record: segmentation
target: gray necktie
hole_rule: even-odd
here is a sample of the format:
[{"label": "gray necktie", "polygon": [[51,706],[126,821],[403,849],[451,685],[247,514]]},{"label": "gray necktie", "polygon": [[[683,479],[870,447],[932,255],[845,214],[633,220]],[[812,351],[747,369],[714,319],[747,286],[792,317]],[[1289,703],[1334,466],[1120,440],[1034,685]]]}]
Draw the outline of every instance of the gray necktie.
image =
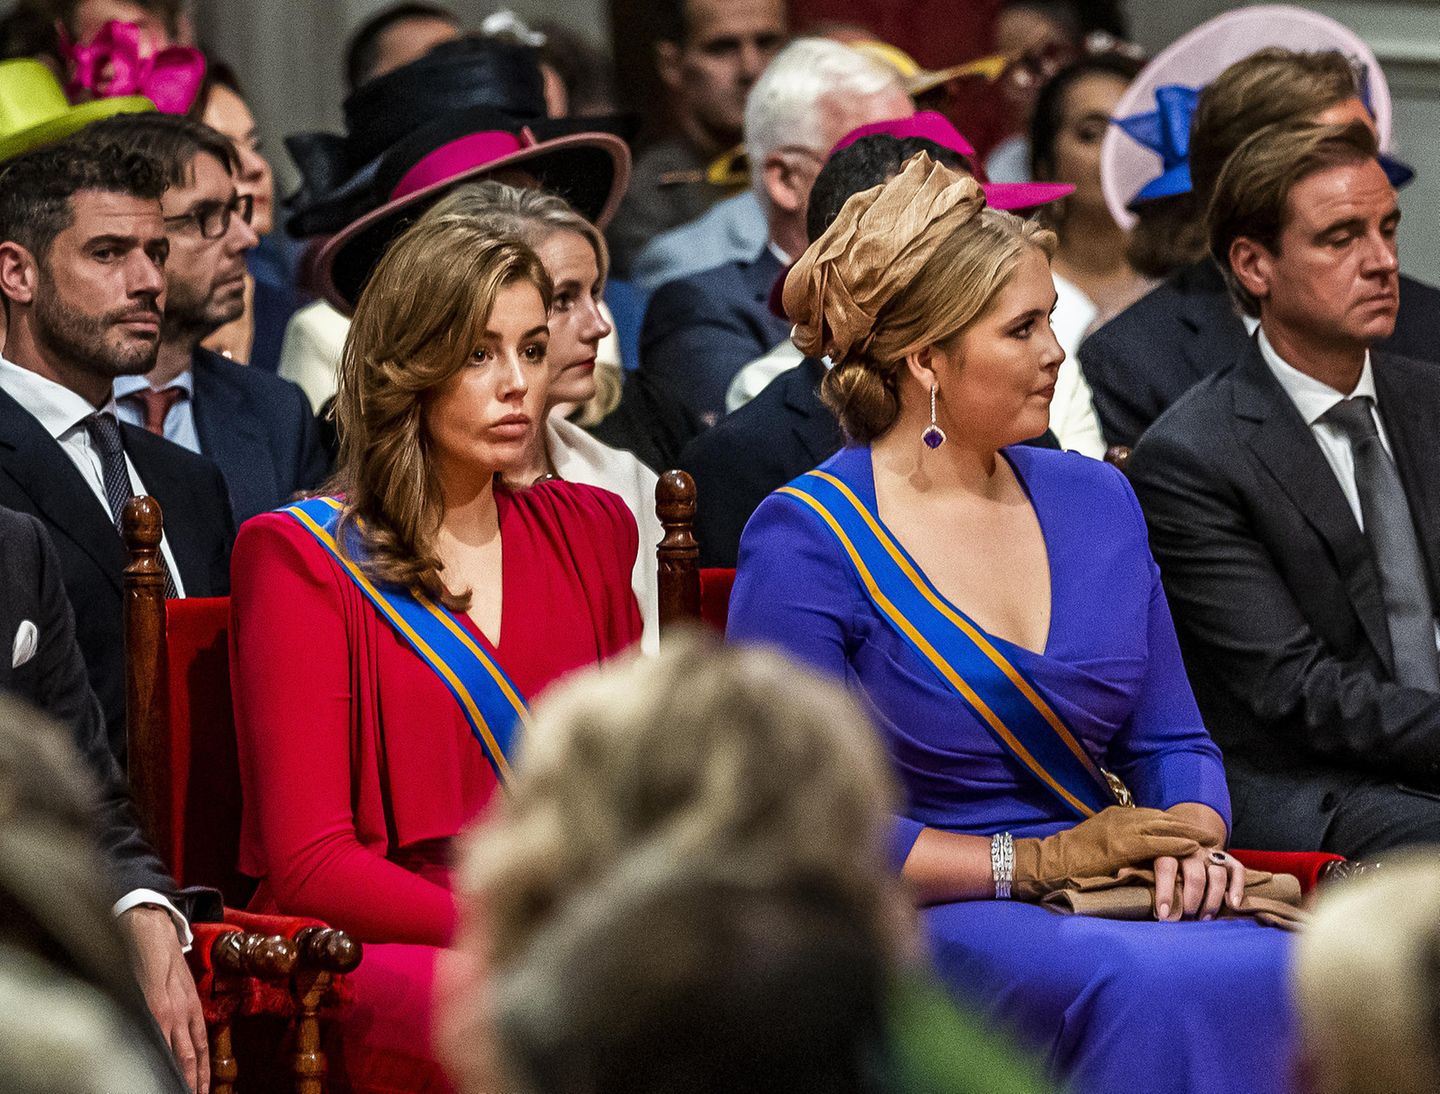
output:
[{"label": "gray necktie", "polygon": [[[103,483],[108,507],[117,531],[123,535],[123,514],[126,503],[133,497],[124,451],[121,431],[113,415],[104,412],[91,415],[84,423],[90,438],[101,458]],[[177,598],[177,591],[162,552],[161,563],[165,577],[165,594],[167,599]]]},{"label": "gray necktie", "polygon": [[1414,523],[1397,469],[1380,440],[1369,396],[1344,399],[1321,418],[1341,429],[1349,440],[1354,460],[1356,484],[1367,538],[1378,569],[1398,683],[1440,693],[1440,658],[1437,653],[1434,609]]}]

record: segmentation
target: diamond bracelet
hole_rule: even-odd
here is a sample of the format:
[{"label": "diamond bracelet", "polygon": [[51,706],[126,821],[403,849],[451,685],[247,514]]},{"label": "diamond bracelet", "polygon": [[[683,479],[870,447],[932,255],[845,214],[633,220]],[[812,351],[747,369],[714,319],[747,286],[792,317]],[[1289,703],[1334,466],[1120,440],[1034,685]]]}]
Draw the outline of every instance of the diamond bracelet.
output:
[{"label": "diamond bracelet", "polygon": [[1014,842],[1012,834],[1007,831],[992,836],[991,849],[992,878],[994,882],[994,895],[996,899],[1009,899],[1011,895],[1011,886],[1014,879]]}]

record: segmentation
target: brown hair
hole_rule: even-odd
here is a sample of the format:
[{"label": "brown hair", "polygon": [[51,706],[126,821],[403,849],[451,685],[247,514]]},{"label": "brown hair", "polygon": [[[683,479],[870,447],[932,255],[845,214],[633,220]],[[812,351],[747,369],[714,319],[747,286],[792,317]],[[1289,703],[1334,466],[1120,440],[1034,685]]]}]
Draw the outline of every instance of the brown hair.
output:
[{"label": "brown hair", "polygon": [[886,815],[896,799],[895,785],[877,736],[858,703],[842,688],[770,650],[724,645],[696,631],[668,641],[658,657],[637,657],[574,676],[548,692],[527,729],[523,755],[498,816],[467,838],[457,881],[464,901],[481,896],[497,968],[514,959],[549,918],[627,862],[641,859],[711,865],[756,882],[801,876],[827,879],[867,908],[878,929],[900,950],[905,936],[885,864]]},{"label": "brown hair", "polygon": [[[587,240],[594,251],[600,283],[605,284],[609,270],[609,252],[601,230],[558,195],[533,188],[514,187],[494,180],[459,185],[428,211],[423,221],[455,216],[467,219],[491,236],[510,236],[535,249],[555,232],[570,231]],[[618,369],[598,363],[595,373],[596,393],[574,417],[577,424],[587,428],[599,423],[617,407],[621,397],[623,380]]]},{"label": "brown hair", "polygon": [[[831,269],[804,304],[811,314],[808,325],[820,334],[820,348],[835,359],[821,386],[821,395],[851,440],[868,444],[888,430],[900,411],[899,385],[905,357],[920,348],[949,342],[962,334],[985,313],[1011,277],[1021,255],[1031,246],[1053,256],[1056,235],[1038,224],[986,206],[977,184],[918,153],[901,173],[880,187],[853,196],[811,250],[838,252],[828,263]],[[926,224],[917,225],[916,242],[943,219],[954,223],[934,245],[933,252],[903,284],[871,293],[881,302],[863,337],[849,339],[843,350],[829,346],[826,335],[837,322],[838,312],[852,310],[852,292],[866,280],[894,276],[892,267],[862,269],[876,233],[908,229],[885,218],[866,220],[852,208],[873,208],[886,188],[913,187],[923,171],[943,173],[937,176],[974,193]],[[853,232],[853,239],[842,249],[836,248],[837,233]],[[912,241],[898,241],[900,251],[912,249]]]},{"label": "brown hair", "polygon": [[1360,95],[1356,70],[1350,59],[1338,51],[1299,52],[1271,46],[1228,66],[1200,95],[1192,125],[1190,156],[1192,186],[1202,210],[1209,202],[1225,162],[1252,133],[1278,123],[1308,119],[1338,103]]},{"label": "brown hair", "polygon": [[357,535],[365,549],[359,563],[371,578],[425,592],[457,611],[468,608],[469,592],[451,593],[443,583],[432,543],[442,516],[434,459],[425,425],[425,408],[442,386],[462,368],[481,341],[500,289],[519,280],[535,285],[548,311],[552,285],[537,255],[519,241],[493,239],[475,225],[452,219],[414,225],[389,247],[359,298],[340,363],[335,410],[341,450],[333,489],[347,495],[340,540]]},{"label": "brown hair", "polygon": [[1307,177],[1330,168],[1374,159],[1378,149],[1374,133],[1360,121],[1341,126],[1322,126],[1304,121],[1272,125],[1249,136],[1226,162],[1217,181],[1207,217],[1209,251],[1223,273],[1233,298],[1248,315],[1260,316],[1260,301],[1247,291],[1234,274],[1229,257],[1234,240],[1244,237],[1254,241],[1278,254],[1280,236],[1289,216],[1288,201],[1293,188]]}]

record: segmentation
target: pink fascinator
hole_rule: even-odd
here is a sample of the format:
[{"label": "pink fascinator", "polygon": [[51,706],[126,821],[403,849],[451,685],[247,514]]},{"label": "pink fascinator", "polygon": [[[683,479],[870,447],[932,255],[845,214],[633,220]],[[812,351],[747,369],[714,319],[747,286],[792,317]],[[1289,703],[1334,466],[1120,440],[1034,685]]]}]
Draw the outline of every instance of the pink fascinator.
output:
[{"label": "pink fascinator", "polygon": [[148,55],[142,55],[140,30],[135,24],[112,21],[105,25],[89,43],[75,43],[61,30],[60,50],[68,72],[66,93],[72,103],[131,95],[142,95],[151,100],[160,112],[183,114],[192,105],[204,79],[206,68],[204,56],[198,49],[182,46],[170,46]]}]

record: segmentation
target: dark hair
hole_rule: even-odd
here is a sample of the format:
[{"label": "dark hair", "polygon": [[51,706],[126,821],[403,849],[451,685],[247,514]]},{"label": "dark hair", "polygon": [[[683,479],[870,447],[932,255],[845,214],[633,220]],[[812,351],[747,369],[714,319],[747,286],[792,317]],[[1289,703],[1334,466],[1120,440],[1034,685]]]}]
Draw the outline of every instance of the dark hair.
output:
[{"label": "dark hair", "polygon": [[538,50],[539,60],[553,68],[566,88],[570,116],[591,115],[613,112],[616,98],[616,80],[614,64],[609,54],[575,31],[557,22],[543,21],[534,24],[534,29],[544,34],[546,41]]},{"label": "dark hair", "polygon": [[1038,92],[1030,124],[1030,166],[1032,177],[1038,181],[1056,181],[1055,144],[1064,126],[1068,95],[1073,86],[1087,77],[1098,75],[1111,76],[1128,84],[1135,79],[1143,65],[1138,59],[1114,53],[1083,58],[1058,72]]},{"label": "dark hair", "polygon": [[345,72],[348,90],[353,90],[368,80],[379,58],[380,41],[384,34],[394,26],[410,19],[431,19],[449,22],[458,27],[461,22],[454,13],[437,4],[425,2],[401,2],[384,9],[362,24],[351,36],[345,53]]},{"label": "dark hair", "polygon": [[[67,28],[74,29],[73,18],[76,10],[84,0],[28,0],[21,0],[21,6],[32,6],[48,18],[61,20]],[[183,0],[130,0],[137,6],[148,13],[162,17],[167,30],[172,34],[178,29],[180,15],[183,8]]]},{"label": "dark hair", "polygon": [[207,57],[205,76],[200,88],[185,115],[189,120],[202,121],[215,88],[222,87],[229,90],[242,100],[246,97],[237,75],[232,67],[224,61],[213,57]]},{"label": "dark hair", "polygon": [[1210,253],[1223,273],[1233,298],[1248,315],[1259,317],[1261,303],[1235,278],[1228,255],[1233,241],[1243,237],[1255,241],[1273,253],[1279,252],[1279,238],[1289,218],[1288,197],[1299,182],[1317,173],[1334,167],[1373,160],[1379,150],[1374,132],[1360,121],[1341,126],[1323,126],[1307,122],[1289,122],[1269,126],[1249,136],[1226,162],[1218,177],[1206,220]]},{"label": "dark hair", "polygon": [[83,191],[117,193],[158,202],[167,187],[161,168],[151,156],[116,142],[84,141],[74,137],[15,158],[0,168],[0,240],[17,242],[43,263],[56,236],[73,222],[72,196]]},{"label": "dark hair", "polygon": [[1021,8],[1034,10],[1064,28],[1077,38],[1096,32],[1104,33],[1123,41],[1130,37],[1128,20],[1124,11],[1124,5],[1116,0],[1013,0],[1002,5],[1001,10]]},{"label": "dark hair", "polygon": [[192,179],[191,165],[198,154],[208,154],[224,165],[233,176],[240,168],[238,157],[231,140],[202,122],[182,116],[159,113],[117,115],[91,124],[81,132],[81,139],[118,144],[147,156],[159,165],[167,188],[187,185]]},{"label": "dark hair", "polygon": [[1248,136],[1270,125],[1309,118],[1335,104],[1360,94],[1357,74],[1353,62],[1339,51],[1299,52],[1271,46],[1231,65],[1201,92],[1192,123],[1190,158],[1192,185],[1203,210],[1208,203],[1225,162]]},{"label": "dark hair", "polygon": [[1186,192],[1142,202],[1134,207],[1136,221],[1126,244],[1126,257],[1131,266],[1143,277],[1159,280],[1203,257],[1206,251],[1205,240],[1204,210],[1193,192]]},{"label": "dark hair", "polygon": [[820,237],[839,214],[845,203],[851,196],[882,184],[899,173],[907,161],[919,152],[925,152],[936,162],[974,175],[974,166],[966,156],[926,138],[912,137],[900,138],[887,134],[875,134],[860,139],[830,157],[816,178],[809,197],[806,225],[807,239],[812,243]]},{"label": "dark hair", "polygon": [[687,0],[655,0],[652,6],[651,17],[654,35],[656,42],[668,42],[684,46],[688,33],[688,23]]},{"label": "dark hair", "polygon": [[789,878],[759,885],[681,868],[670,875],[622,868],[607,883],[571,902],[537,935],[518,962],[496,975],[495,1009],[498,1038],[511,1081],[531,1094],[719,1094],[723,1092],[860,1094],[886,1090],[889,1054],[884,1017],[887,977],[884,945],[846,894],[821,879]]}]

